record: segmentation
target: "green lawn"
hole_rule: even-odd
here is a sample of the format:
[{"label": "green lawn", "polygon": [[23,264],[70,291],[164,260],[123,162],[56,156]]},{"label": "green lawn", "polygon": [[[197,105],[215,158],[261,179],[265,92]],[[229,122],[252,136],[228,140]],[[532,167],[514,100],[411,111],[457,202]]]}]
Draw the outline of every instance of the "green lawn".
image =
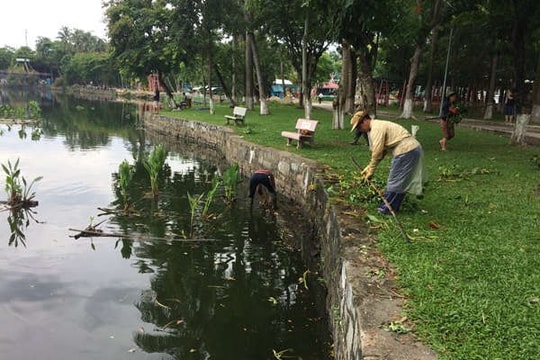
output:
[{"label": "green lawn", "polygon": [[[456,138],[449,142],[449,151],[442,153],[439,149],[440,130],[437,122],[396,120],[409,129],[413,123],[421,126],[417,137],[423,145],[430,182],[422,199],[407,197],[398,216],[413,239],[412,243],[405,243],[390,218],[386,219],[388,226],[377,231],[379,247],[397,270],[401,292],[408,297],[406,316],[415,322],[414,332],[426,343],[439,353],[441,359],[537,359],[540,353],[540,186],[539,148],[521,148],[508,145],[508,138],[458,127]],[[296,118],[303,117],[303,110],[291,105],[270,104],[271,115],[261,116],[256,112],[248,112],[245,126],[230,126],[249,141],[300,154],[328,165],[334,180],[328,190],[335,201],[343,201],[366,210],[369,217],[360,220],[369,222],[374,219],[378,202],[370,190],[361,184],[358,172],[349,158],[354,155],[362,165],[368,162],[369,152],[361,138],[359,147],[348,144],[352,140],[347,117],[345,130],[331,130],[331,112],[315,109],[312,118],[321,121],[316,133],[316,147],[300,149],[285,147],[286,140],[279,135],[282,130],[294,130]],[[224,125],[224,115],[232,113],[232,108],[219,104],[214,115],[204,110],[193,109],[163,114]],[[380,164],[375,176],[376,182],[384,186],[389,164],[387,159]]]}]

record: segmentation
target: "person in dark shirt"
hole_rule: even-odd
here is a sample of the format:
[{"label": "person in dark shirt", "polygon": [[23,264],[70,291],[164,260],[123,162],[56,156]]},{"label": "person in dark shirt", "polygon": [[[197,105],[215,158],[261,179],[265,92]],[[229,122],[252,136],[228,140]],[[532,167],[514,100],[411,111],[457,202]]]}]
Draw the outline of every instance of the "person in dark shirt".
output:
[{"label": "person in dark shirt", "polygon": [[505,97],[505,101],[503,109],[503,112],[505,116],[505,123],[507,123],[512,124],[515,117],[516,110],[515,105],[515,100],[513,92],[511,90],[507,90],[506,96]]},{"label": "person in dark shirt", "polygon": [[160,92],[158,87],[157,86],[154,93],[153,100],[154,110],[156,113],[159,112],[160,98]]},{"label": "person in dark shirt", "polygon": [[251,200],[251,207],[253,204],[255,193],[257,193],[262,196],[264,194],[262,186],[266,188],[272,200],[272,204],[275,210],[277,207],[277,196],[274,176],[270,170],[264,169],[259,169],[253,173],[250,179],[249,188],[249,195],[248,195]]},{"label": "person in dark shirt", "polygon": [[446,97],[443,103],[441,117],[441,129],[443,133],[443,138],[439,141],[440,145],[442,151],[446,151],[447,142],[455,136],[455,123],[452,118],[459,116],[458,112],[458,108],[456,107],[457,97],[456,92],[450,91]]}]

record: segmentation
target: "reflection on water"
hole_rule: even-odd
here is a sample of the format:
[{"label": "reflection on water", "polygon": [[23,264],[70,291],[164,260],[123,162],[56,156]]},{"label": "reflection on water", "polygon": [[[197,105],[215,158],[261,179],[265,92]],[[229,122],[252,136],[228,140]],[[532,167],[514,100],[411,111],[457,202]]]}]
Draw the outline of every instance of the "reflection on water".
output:
[{"label": "reflection on water", "polygon": [[[278,214],[271,215],[258,208],[249,213],[246,184],[240,184],[238,200],[230,207],[218,196],[209,210],[216,216],[198,220],[198,239],[185,240],[183,236],[191,227],[188,196],[207,192],[216,173],[223,171],[222,165],[204,161],[189,153],[171,151],[159,185],[160,193],[156,199],[146,196],[151,186],[140,161],[154,146],[135,126],[136,118],[130,105],[89,103],[79,100],[61,99],[55,101],[55,107],[45,108],[41,140],[20,139],[15,128],[1,127],[4,132],[0,139],[0,163],[20,158],[21,168],[27,178],[44,177],[35,190],[39,204],[37,218],[40,222],[22,228],[27,248],[9,246],[8,212],[0,212],[0,236],[5,239],[0,245],[0,269],[3,274],[0,284],[0,321],[8,331],[0,332],[0,351],[2,358],[111,359],[273,359],[275,353],[305,359],[330,359],[329,336],[321,299],[324,292],[313,268],[303,283],[307,269],[292,243],[300,235],[289,229],[301,228],[302,220],[292,218],[284,205]],[[128,193],[133,204],[129,212],[123,212],[118,185],[118,165],[125,159],[134,167],[134,177]],[[70,228],[80,229],[104,221],[99,227],[107,236],[74,239]]]},{"label": "reflection on water", "polygon": [[11,208],[5,207],[0,211],[4,211],[8,212],[7,221],[11,233],[8,241],[8,245],[16,247],[20,244],[26,247],[26,237],[25,232],[31,222],[39,223],[35,216],[37,214],[32,209],[19,207],[17,208]]}]

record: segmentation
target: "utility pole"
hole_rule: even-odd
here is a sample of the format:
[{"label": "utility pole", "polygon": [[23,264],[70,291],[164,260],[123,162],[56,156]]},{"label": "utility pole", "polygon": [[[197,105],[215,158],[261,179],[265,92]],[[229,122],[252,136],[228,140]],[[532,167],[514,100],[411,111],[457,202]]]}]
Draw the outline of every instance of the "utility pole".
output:
[{"label": "utility pole", "polygon": [[439,112],[439,117],[442,116],[442,109],[444,101],[444,99],[446,96],[446,90],[447,78],[449,63],[450,56],[452,43],[453,27],[450,30],[448,46],[447,53],[445,69],[443,84],[442,95]]}]

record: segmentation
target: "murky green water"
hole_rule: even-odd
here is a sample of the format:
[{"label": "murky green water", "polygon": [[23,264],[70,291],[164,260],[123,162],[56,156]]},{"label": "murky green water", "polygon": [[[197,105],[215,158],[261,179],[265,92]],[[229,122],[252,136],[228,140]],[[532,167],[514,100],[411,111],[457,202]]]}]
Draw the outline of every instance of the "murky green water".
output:
[{"label": "murky green water", "polygon": [[[246,182],[239,185],[237,201],[230,207],[220,198],[213,202],[210,213],[215,215],[206,220],[196,217],[192,224],[187,194],[202,194],[210,189],[211,180],[222,167],[180,150],[170,151],[165,173],[160,180],[160,194],[156,201],[147,195],[150,186],[142,164],[136,160],[152,149],[154,144],[137,127],[137,116],[132,105],[91,103],[79,100],[52,99],[44,109],[41,135],[32,128],[0,126],[0,163],[20,161],[21,174],[29,181],[38,176],[44,176],[34,187],[39,205],[31,215],[0,211],[0,359],[273,359],[277,358],[330,359],[329,337],[316,273],[308,273],[306,287],[302,281],[307,268],[297,250],[298,234],[287,229],[297,228],[298,221],[284,207],[276,216],[257,208],[250,212],[245,198]],[[119,208],[118,166],[125,159],[137,170],[129,194],[133,202],[129,215],[111,210]],[[73,239],[77,229],[102,222],[98,229],[117,236]],[[15,236],[9,223],[19,219],[21,235]],[[197,241],[181,240],[193,230]],[[5,185],[3,173],[0,186]]]}]

